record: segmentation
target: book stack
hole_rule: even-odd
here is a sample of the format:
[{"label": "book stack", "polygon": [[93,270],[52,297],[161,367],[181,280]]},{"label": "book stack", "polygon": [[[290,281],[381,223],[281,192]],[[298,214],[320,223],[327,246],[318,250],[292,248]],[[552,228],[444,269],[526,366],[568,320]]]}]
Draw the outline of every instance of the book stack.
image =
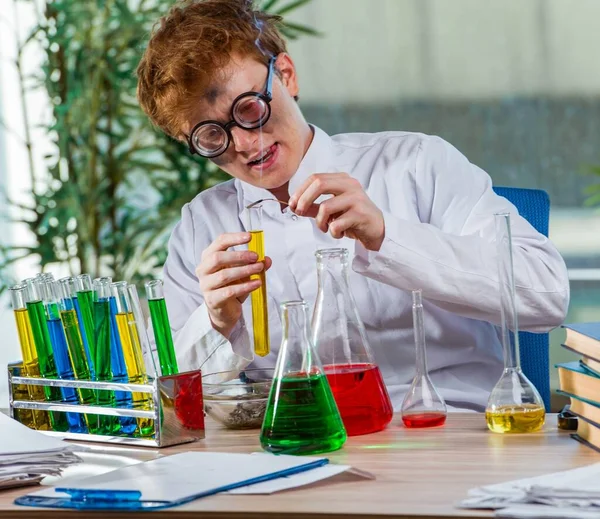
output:
[{"label": "book stack", "polygon": [[559,392],[569,397],[571,401],[570,411],[578,417],[578,424],[577,433],[572,436],[582,443],[600,451],[600,322],[562,325],[567,331],[565,343],[561,346],[582,356],[578,361],[557,364],[559,380]]}]

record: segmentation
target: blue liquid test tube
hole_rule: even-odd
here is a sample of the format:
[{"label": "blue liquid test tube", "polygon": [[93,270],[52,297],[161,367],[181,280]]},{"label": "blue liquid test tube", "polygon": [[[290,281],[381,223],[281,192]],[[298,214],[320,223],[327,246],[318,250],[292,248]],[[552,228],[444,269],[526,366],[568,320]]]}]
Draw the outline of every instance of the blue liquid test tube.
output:
[{"label": "blue liquid test tube", "polygon": [[[46,278],[37,280],[46,312],[47,324],[55,360],[58,375],[61,379],[70,380],[75,380],[75,378],[68,350],[66,338],[60,316],[60,312],[56,290],[55,281]],[[75,433],[88,433],[83,414],[73,413],[66,413],[69,426],[69,431]],[[80,404],[75,388],[61,388],[65,401],[70,404]]]},{"label": "blue liquid test tube", "polygon": [[[116,321],[117,305],[114,297],[109,297],[110,317],[111,353],[111,368],[114,382],[129,383],[126,366]],[[116,406],[124,408],[133,408],[133,400],[131,392],[115,391]],[[119,417],[119,422],[123,433],[129,435],[133,434],[137,428],[137,420],[133,417]],[[99,278],[110,284],[112,284],[112,277]]]}]

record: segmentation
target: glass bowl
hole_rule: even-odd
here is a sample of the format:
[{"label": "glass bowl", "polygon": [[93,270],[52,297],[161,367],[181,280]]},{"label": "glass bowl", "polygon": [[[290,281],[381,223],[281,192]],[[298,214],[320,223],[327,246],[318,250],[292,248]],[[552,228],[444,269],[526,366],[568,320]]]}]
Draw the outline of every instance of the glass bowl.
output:
[{"label": "glass bowl", "polygon": [[275,368],[260,369],[256,368],[233,372],[220,372],[203,375],[203,391],[204,407],[207,414],[215,420],[230,429],[245,429],[260,428],[263,422]]}]

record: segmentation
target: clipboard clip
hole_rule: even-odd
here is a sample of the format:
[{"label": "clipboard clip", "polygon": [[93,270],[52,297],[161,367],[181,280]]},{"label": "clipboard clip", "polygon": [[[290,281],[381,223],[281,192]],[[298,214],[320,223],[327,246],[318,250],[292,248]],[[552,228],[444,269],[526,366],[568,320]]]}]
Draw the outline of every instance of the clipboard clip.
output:
[{"label": "clipboard clip", "polygon": [[104,489],[100,490],[91,488],[56,488],[56,492],[62,492],[70,495],[72,501],[87,502],[94,502],[98,501],[115,503],[116,502],[139,502],[142,495],[140,491],[136,490],[108,490]]}]

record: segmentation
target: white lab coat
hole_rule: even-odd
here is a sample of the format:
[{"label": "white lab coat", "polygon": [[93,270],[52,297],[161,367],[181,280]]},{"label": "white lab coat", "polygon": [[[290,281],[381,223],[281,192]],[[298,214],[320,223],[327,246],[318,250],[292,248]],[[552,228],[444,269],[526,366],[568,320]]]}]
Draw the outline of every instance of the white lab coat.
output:
[{"label": "white lab coat", "polygon": [[314,126],[314,140],[290,183],[290,194],[312,173],[345,172],[358,179],[370,197],[385,214],[385,239],[379,252],[366,251],[359,242],[346,238],[337,240],[317,229],[314,219],[299,217],[273,203],[264,205],[265,252],[274,260],[267,276],[271,354],[265,357],[253,356],[250,297],[244,304],[243,317],[228,340],[212,328],[195,273],[204,249],[222,233],[248,230],[244,206],[261,198],[273,198],[270,192],[234,179],[204,191],[182,209],[182,217],[172,233],[164,271],[165,293],[180,371],[200,368],[206,373],[250,367],[269,367],[275,364],[281,339],[280,304],[287,300],[305,299],[313,309],[317,288],[315,249],[341,246],[349,249],[351,262],[350,282],[375,360],[380,367],[396,411],[414,375],[415,359],[410,290],[421,287],[423,293],[428,366],[431,378],[451,409],[483,410],[488,397],[503,368],[502,346],[499,340],[500,306],[496,257],[494,212],[511,212],[517,309],[520,329],[543,333],[562,323],[568,307],[569,286],[565,264],[553,244],[519,216],[514,206],[494,193],[489,175],[468,161],[457,149],[438,137],[406,132],[386,132],[374,134],[344,134],[331,137]]}]

